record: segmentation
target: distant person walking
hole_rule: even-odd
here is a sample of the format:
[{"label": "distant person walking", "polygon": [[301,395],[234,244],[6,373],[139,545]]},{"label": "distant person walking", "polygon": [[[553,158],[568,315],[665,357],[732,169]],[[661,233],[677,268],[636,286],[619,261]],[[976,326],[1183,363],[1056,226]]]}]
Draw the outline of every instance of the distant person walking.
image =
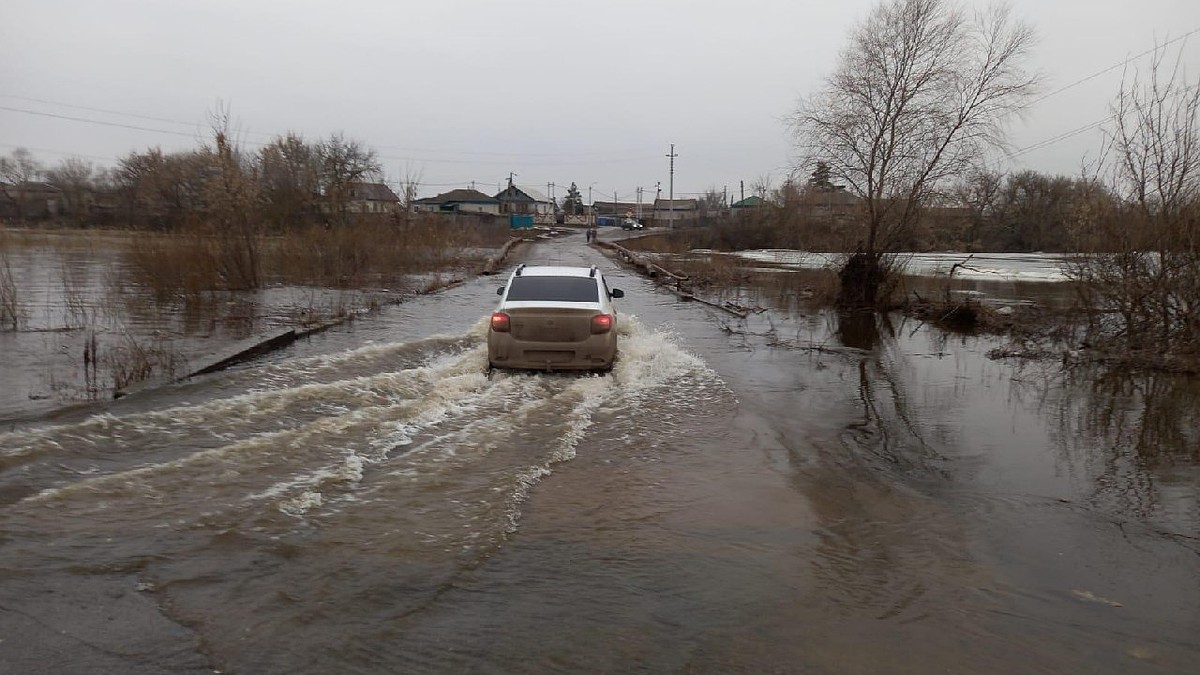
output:
[{"label": "distant person walking", "polygon": [[591,243],[597,240],[597,231],[594,226],[590,226],[586,232],[587,243]]}]

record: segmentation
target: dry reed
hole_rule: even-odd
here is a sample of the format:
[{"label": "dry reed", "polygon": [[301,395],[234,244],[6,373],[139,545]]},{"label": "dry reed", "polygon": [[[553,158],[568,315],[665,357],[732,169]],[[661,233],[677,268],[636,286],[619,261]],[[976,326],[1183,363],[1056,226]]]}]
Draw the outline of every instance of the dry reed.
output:
[{"label": "dry reed", "polygon": [[[11,265],[6,253],[0,248],[0,328],[7,328],[13,331],[18,331],[24,321],[25,311],[20,296],[20,292],[12,272]],[[1,248],[4,242],[0,242]]]}]

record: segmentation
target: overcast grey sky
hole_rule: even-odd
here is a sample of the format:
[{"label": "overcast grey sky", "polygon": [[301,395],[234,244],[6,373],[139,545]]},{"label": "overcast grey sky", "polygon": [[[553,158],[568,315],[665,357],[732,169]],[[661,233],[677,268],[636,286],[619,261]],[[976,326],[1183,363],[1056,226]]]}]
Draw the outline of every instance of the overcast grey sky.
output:
[{"label": "overcast grey sky", "polygon": [[[577,184],[596,199],[632,199],[638,185],[653,199],[655,182],[668,186],[668,145],[676,143],[676,195],[748,184],[768,174],[778,183],[789,167],[791,146],[783,119],[832,69],[849,29],[875,4],[869,0],[598,0],[427,0],[293,0],[282,2],[239,0],[5,0],[0,18],[0,153],[25,145],[48,165],[74,153],[104,165],[136,148],[193,148],[218,100],[228,103],[248,147],[291,129],[313,139],[339,131],[376,149],[391,181],[419,173],[424,196],[471,183],[490,193],[513,171],[526,186]],[[1106,69],[1159,43],[1195,32],[1186,42],[1186,61],[1194,79],[1200,67],[1200,1],[1191,0],[1011,0],[1015,15],[1033,24],[1041,38],[1031,64],[1046,76],[1046,94]],[[1099,122],[1122,79],[1120,67],[1042,100],[1011,129],[1013,146],[1023,149]],[[1092,129],[1022,154],[998,166],[1072,174],[1100,142],[1099,131]],[[108,126],[66,117],[137,127]]]}]

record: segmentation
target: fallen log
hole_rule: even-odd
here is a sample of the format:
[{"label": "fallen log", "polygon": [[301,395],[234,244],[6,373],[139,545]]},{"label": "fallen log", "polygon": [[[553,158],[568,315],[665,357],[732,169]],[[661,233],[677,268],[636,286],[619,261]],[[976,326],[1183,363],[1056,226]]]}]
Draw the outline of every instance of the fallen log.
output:
[{"label": "fallen log", "polygon": [[721,304],[707,300],[689,292],[677,290],[675,292],[678,297],[685,300],[698,302],[711,307],[725,311],[742,319],[746,319],[749,313],[736,309],[725,304]]},{"label": "fallen log", "polygon": [[651,267],[657,272],[662,275],[670,278],[676,281],[686,281],[690,278],[685,275],[681,275],[673,272],[656,264],[652,264]]}]

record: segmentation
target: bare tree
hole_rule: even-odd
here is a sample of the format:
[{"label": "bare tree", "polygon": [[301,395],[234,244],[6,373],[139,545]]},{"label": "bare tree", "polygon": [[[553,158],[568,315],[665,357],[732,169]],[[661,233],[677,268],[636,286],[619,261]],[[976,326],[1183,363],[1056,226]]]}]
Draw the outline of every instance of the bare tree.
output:
[{"label": "bare tree", "polygon": [[374,152],[354,140],[347,140],[340,134],[334,134],[318,146],[320,173],[320,185],[331,216],[339,222],[344,222],[347,213],[349,192],[353,184],[369,178],[376,178],[381,174],[382,168]]},{"label": "bare tree", "polygon": [[956,181],[952,190],[956,203],[970,210],[970,218],[967,231],[964,233],[966,242],[973,247],[978,245],[986,225],[994,215],[1002,190],[1004,177],[1001,173],[984,168],[976,168],[963,175]]},{"label": "bare tree", "polygon": [[752,182],[751,189],[752,194],[764,200],[768,200],[775,190],[771,174],[761,174]]},{"label": "bare tree", "polygon": [[156,146],[141,153],[133,152],[119,161],[114,173],[114,181],[124,203],[126,218],[131,225],[149,225],[162,228],[178,227],[203,208],[206,199],[207,185],[212,173],[212,151],[187,151],[165,154]]},{"label": "bare tree", "polygon": [[875,304],[881,253],[892,247],[918,221],[921,206],[949,180],[968,170],[987,149],[1004,143],[1004,123],[1022,108],[1036,91],[1037,79],[1022,65],[1035,38],[1031,27],[1012,18],[1007,5],[996,5],[971,17],[951,0],[891,0],[875,6],[865,20],[854,28],[835,71],[821,89],[803,102],[791,120],[801,154],[808,162],[827,161],[832,177],[862,199],[866,229],[859,263],[865,276],[843,278],[843,300],[852,304]]},{"label": "bare tree", "polygon": [[707,214],[711,214],[720,213],[725,206],[725,196],[723,191],[719,189],[714,185],[709,187],[701,196],[699,200],[700,209]]},{"label": "bare tree", "polygon": [[418,198],[420,184],[424,173],[410,164],[406,166],[403,176],[400,182],[401,192],[401,202],[404,210],[410,217],[415,208],[415,203]]},{"label": "bare tree", "polygon": [[319,163],[317,148],[306,143],[300,135],[289,133],[284,136],[275,138],[259,151],[259,159],[263,198],[264,216],[278,228],[294,226],[315,210],[319,187],[318,183]]},{"label": "bare tree", "polygon": [[[1126,77],[1113,105],[1113,122],[1109,129],[1110,191],[1120,202],[1114,217],[1092,217],[1084,226],[1085,242],[1093,245],[1070,271],[1079,281],[1086,305],[1093,310],[1091,341],[1098,346],[1120,347],[1129,355],[1148,354],[1155,360],[1200,357],[1200,78],[1188,81],[1183,70],[1183,48],[1170,63],[1165,48],[1156,51],[1147,73],[1135,72]],[[1200,369],[1200,363],[1192,362],[1191,368]]]},{"label": "bare tree", "polygon": [[46,171],[47,181],[59,189],[62,193],[66,209],[78,225],[86,225],[89,214],[89,203],[93,186],[94,167],[90,161],[77,157],[67,157],[57,167]]},{"label": "bare tree", "polygon": [[243,153],[231,137],[231,119],[228,108],[219,108],[210,114],[210,125],[213,136],[213,144],[202,149],[200,155],[211,167],[205,187],[205,214],[214,237],[216,261],[225,285],[232,289],[250,289],[259,287],[262,283],[260,241],[261,225],[258,219],[260,182],[255,163]]},{"label": "bare tree", "polygon": [[11,153],[11,157],[7,158],[0,157],[0,179],[12,185],[12,194],[15,201],[18,219],[24,219],[29,209],[29,192],[30,184],[40,179],[43,174],[43,167],[27,148],[18,147]]}]

